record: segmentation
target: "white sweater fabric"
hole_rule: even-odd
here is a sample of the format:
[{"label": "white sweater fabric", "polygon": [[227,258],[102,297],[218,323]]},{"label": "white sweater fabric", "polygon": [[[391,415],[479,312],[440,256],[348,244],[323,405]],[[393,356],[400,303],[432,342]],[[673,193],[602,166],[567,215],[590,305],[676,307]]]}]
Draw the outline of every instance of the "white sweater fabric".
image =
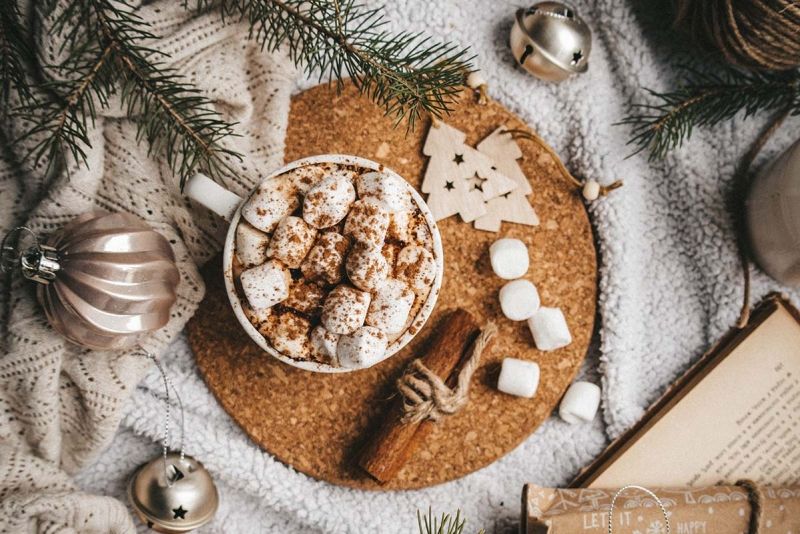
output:
[{"label": "white sweater fabric", "polygon": [[[182,396],[186,412],[186,452],[201,460],[218,482],[222,504],[213,522],[199,531],[206,533],[294,532],[416,532],[416,510],[453,511],[460,509],[469,519],[466,531],[515,532],[522,484],[563,485],[625,429],[632,425],[654,399],[736,321],[742,290],[729,198],[732,171],[763,125],[765,118],[737,119],[713,129],[696,131],[690,142],[659,162],[649,163],[644,155],[629,158],[628,129],[613,125],[627,113],[629,103],[646,98],[642,88],[667,89],[677,82],[676,64],[699,52],[670,28],[668,2],[576,1],[574,6],[594,30],[589,72],[558,85],[539,81],[515,67],[506,42],[517,4],[504,1],[410,0],[385,6],[395,29],[418,30],[471,46],[489,83],[491,96],[519,115],[555,148],[573,174],[605,183],[622,178],[625,186],[593,204],[590,210],[600,249],[600,329],[580,376],[603,385],[602,413],[593,423],[569,425],[553,416],[514,451],[490,466],[457,481],[424,490],[397,492],[367,492],[333,486],[296,472],[256,447],[217,404],[200,378],[182,333],[163,352],[162,361]],[[131,396],[119,395],[113,413],[120,426],[107,448],[101,439],[82,460],[59,471],[59,454],[47,459],[62,478],[67,497],[77,488],[87,493],[124,499],[126,481],[136,466],[158,454],[163,422],[162,385],[156,369],[150,369]],[[208,68],[195,77],[209,93],[250,107],[244,117],[270,117],[267,155],[254,166],[265,172],[280,163],[280,142],[288,110],[291,71],[282,60],[267,57],[245,44],[229,52],[223,45],[207,46],[191,57]],[[82,205],[67,213],[52,206],[52,191],[39,203],[39,193],[27,193],[10,166],[0,174],[3,229],[10,226],[8,211],[24,219],[5,191],[12,191],[32,213],[33,223],[46,219],[50,226],[68,220]],[[230,84],[228,74],[244,56],[274,70],[260,83]],[[769,142],[754,166],[759,169],[794,140],[800,121],[792,117]],[[206,215],[180,204],[186,210],[157,227],[167,232],[176,220],[191,226],[209,221]],[[203,243],[205,252],[195,255],[195,247],[187,246],[186,261],[200,263],[219,245],[219,234]],[[789,292],[757,271],[754,276],[755,299],[775,289]],[[269,86],[279,90],[268,102],[256,103]],[[27,320],[41,323],[31,302]],[[0,435],[0,461],[5,459],[3,451],[9,436]],[[35,459],[38,448],[25,446],[21,450]],[[18,282],[11,292],[30,299]],[[15,315],[2,317],[8,326],[18,325]],[[140,147],[132,161],[147,161]],[[65,475],[83,466],[72,482]],[[228,39],[239,43],[240,27]],[[134,151],[131,145],[121,145],[115,151]],[[188,30],[172,25],[176,35]],[[305,80],[295,90],[312,84]],[[790,293],[796,304],[800,293]]]}]

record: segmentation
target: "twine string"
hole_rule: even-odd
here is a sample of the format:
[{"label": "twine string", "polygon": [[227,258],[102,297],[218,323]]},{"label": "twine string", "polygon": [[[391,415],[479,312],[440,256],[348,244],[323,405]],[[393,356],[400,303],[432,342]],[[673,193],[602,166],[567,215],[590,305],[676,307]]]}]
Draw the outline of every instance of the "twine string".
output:
[{"label": "twine string", "polygon": [[[763,515],[763,507],[764,497],[761,488],[754,482],[750,480],[740,480],[734,485],[744,488],[748,494],[748,499],[751,506],[751,510],[747,533],[750,534],[759,534],[760,532]],[[647,494],[656,501],[661,511],[665,521],[666,530],[666,534],[670,534],[670,525],[669,516],[663,503],[655,493],[648,489],[641,486],[633,485],[628,485],[621,488],[617,491],[612,499],[609,509],[608,516],[608,534],[613,534],[613,514],[617,498],[624,492],[629,489],[637,489]]]},{"label": "twine string", "polygon": [[[545,143],[537,136],[525,130],[519,129],[508,129],[502,132],[509,135],[515,140],[528,140],[533,142],[550,155],[556,166],[561,176],[572,184],[579,193],[584,186],[583,182],[572,175],[565,166],[554,150]],[[600,196],[606,196],[611,192],[623,186],[622,180],[617,180],[607,185],[600,185]]]},{"label": "twine string", "polygon": [[405,424],[416,424],[428,419],[438,422],[442,417],[459,412],[468,403],[470,381],[480,363],[482,353],[490,341],[497,333],[496,325],[491,321],[483,329],[473,344],[470,355],[460,369],[455,386],[451,388],[438,376],[425,366],[421,359],[414,359],[397,383],[397,388],[403,399],[403,415],[401,421]]},{"label": "twine string", "polygon": [[739,67],[779,71],[800,67],[800,3],[796,0],[749,0],[745,2],[736,2],[732,0],[675,0],[676,14],[674,25],[678,27],[686,27],[696,40],[717,48],[728,62]]},{"label": "twine string", "polygon": [[744,479],[736,482],[736,486],[742,487],[747,491],[751,509],[750,520],[748,528],[748,534],[759,534],[763,515],[763,494],[760,487],[753,481]]},{"label": "twine string", "polygon": [[734,175],[734,201],[733,212],[739,214],[735,219],[736,233],[738,237],[738,250],[742,271],[744,285],[741,309],[736,324],[737,328],[742,329],[749,323],[751,308],[750,304],[751,294],[750,252],[746,237],[747,233],[744,215],[745,211],[744,203],[752,180],[749,172],[755,159],[766,143],[781,126],[790,113],[790,108],[776,114],[756,139],[750,148],[742,158]]}]

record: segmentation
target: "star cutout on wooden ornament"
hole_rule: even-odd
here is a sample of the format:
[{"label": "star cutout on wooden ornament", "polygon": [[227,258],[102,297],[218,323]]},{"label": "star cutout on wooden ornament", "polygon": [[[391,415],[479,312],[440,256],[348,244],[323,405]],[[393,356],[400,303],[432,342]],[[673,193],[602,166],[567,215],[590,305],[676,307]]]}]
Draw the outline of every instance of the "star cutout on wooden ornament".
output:
[{"label": "star cutout on wooden ornament", "polygon": [[476,184],[473,186],[473,190],[477,190],[483,192],[483,188],[481,184]]},{"label": "star cutout on wooden ornament", "polygon": [[180,505],[177,509],[173,509],[174,517],[172,518],[176,519],[180,518],[181,519],[185,519],[185,516],[188,511],[182,508]]},{"label": "star cutout on wooden ornament", "polygon": [[464,162],[463,154],[455,154],[455,156],[453,160],[456,164],[460,164]]},{"label": "star cutout on wooden ornament", "polygon": [[451,181],[447,181],[445,185],[445,189],[449,190],[449,191],[454,189],[454,183]]},{"label": "star cutout on wooden ornament", "polygon": [[582,60],[583,56],[582,50],[577,50],[577,51],[573,53],[572,64],[576,64],[580,62]]}]

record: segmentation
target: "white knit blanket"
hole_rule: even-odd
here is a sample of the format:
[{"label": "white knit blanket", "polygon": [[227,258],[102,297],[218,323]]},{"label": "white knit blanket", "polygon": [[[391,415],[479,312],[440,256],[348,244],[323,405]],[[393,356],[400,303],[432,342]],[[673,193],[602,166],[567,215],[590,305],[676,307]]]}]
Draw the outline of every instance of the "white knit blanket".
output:
[{"label": "white knit blanket", "polygon": [[[591,211],[601,251],[600,335],[587,360],[583,375],[604,385],[602,415],[592,424],[570,426],[553,417],[514,451],[491,466],[455,482],[421,491],[378,493],[339,488],[301,475],[256,448],[215,402],[198,375],[183,335],[170,346],[162,359],[183,397],[186,409],[187,451],[208,466],[219,485],[222,501],[216,520],[202,532],[416,532],[415,510],[454,511],[459,507],[469,519],[467,531],[513,532],[516,527],[521,487],[527,481],[551,486],[565,483],[615,436],[635,422],[652,400],[734,322],[739,308],[742,288],[727,196],[734,167],[762,124],[760,120],[737,120],[711,131],[697,131],[689,144],[655,165],[640,156],[628,159],[627,129],[612,125],[624,115],[630,100],[643,98],[641,87],[668,88],[675,80],[674,65],[693,50],[668,28],[669,12],[658,3],[639,3],[620,0],[573,2],[595,32],[589,73],[557,86],[540,82],[514,67],[506,42],[516,3],[502,1],[452,0],[433,2],[414,0],[386,5],[395,28],[421,30],[471,46],[490,84],[490,94],[524,119],[554,147],[575,174],[605,182],[623,178],[626,186],[594,204]],[[124,406],[118,393],[120,428],[109,447],[77,475],[78,485],[87,492],[124,498],[125,481],[136,466],[157,454],[163,414],[159,376],[151,370]],[[261,132],[281,133],[287,112],[289,80],[282,75],[244,86],[229,82],[229,68],[241,76],[241,61],[263,61],[264,68],[283,69],[249,48],[246,54],[237,48],[209,45],[181,55],[202,69],[195,77],[215,98],[233,99],[245,106],[272,87],[281,89],[268,103],[253,104],[243,116],[268,117],[277,122]],[[34,219],[45,229],[61,223],[83,208],[56,209],[48,198],[35,211]],[[757,168],[790,144],[799,124],[796,118],[787,122],[756,161]],[[20,191],[18,176],[7,167],[2,172],[2,219],[5,228],[13,203],[5,191]],[[183,46],[213,33],[170,26]],[[167,232],[176,221],[192,226],[204,216],[188,210],[157,227]],[[124,160],[138,165],[147,160],[133,145],[114,145],[114,155],[135,151]],[[756,298],[779,287],[759,272],[753,281]],[[254,166],[265,172],[281,160],[273,142],[266,157]],[[37,206],[38,193],[29,192],[23,206]],[[119,172],[120,166],[99,165],[94,172]],[[219,243],[210,239],[201,245],[211,249]],[[10,387],[6,375],[0,374],[4,388]]]}]

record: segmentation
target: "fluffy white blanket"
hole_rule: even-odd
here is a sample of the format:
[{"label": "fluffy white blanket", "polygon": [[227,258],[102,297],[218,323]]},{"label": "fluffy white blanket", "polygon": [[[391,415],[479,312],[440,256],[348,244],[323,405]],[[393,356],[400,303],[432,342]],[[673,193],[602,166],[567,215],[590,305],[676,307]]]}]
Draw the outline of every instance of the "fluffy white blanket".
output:
[{"label": "fluffy white blanket", "polygon": [[[184,338],[179,336],[162,359],[181,392],[187,411],[187,452],[201,459],[219,482],[223,502],[215,521],[203,532],[416,532],[415,511],[433,506],[434,511],[462,510],[469,519],[467,531],[515,532],[522,483],[530,481],[545,485],[563,484],[600,452],[607,442],[635,422],[649,403],[737,319],[742,289],[728,197],[733,169],[763,123],[759,120],[736,120],[713,130],[696,132],[690,143],[660,162],[649,164],[642,155],[628,159],[627,129],[613,124],[624,116],[630,102],[644,98],[642,87],[665,89],[675,83],[675,64],[697,51],[669,27],[669,2],[587,1],[573,2],[595,33],[588,73],[557,86],[540,82],[514,67],[506,41],[517,3],[501,1],[445,0],[438,2],[411,0],[385,6],[396,28],[424,31],[472,46],[490,83],[490,94],[522,117],[552,145],[575,174],[605,182],[623,178],[626,186],[594,204],[591,210],[601,252],[600,333],[582,374],[603,384],[603,414],[592,424],[570,426],[553,417],[512,453],[491,466],[455,482],[421,491],[374,493],[336,487],[298,474],[255,447],[213,400],[196,371]],[[76,477],[83,490],[123,498],[126,479],[135,467],[157,453],[162,414],[159,376],[151,371],[125,406],[119,430],[107,450]],[[755,165],[759,167],[793,140],[799,121],[795,117],[770,142]],[[780,287],[758,272],[753,283],[756,297]]]}]

